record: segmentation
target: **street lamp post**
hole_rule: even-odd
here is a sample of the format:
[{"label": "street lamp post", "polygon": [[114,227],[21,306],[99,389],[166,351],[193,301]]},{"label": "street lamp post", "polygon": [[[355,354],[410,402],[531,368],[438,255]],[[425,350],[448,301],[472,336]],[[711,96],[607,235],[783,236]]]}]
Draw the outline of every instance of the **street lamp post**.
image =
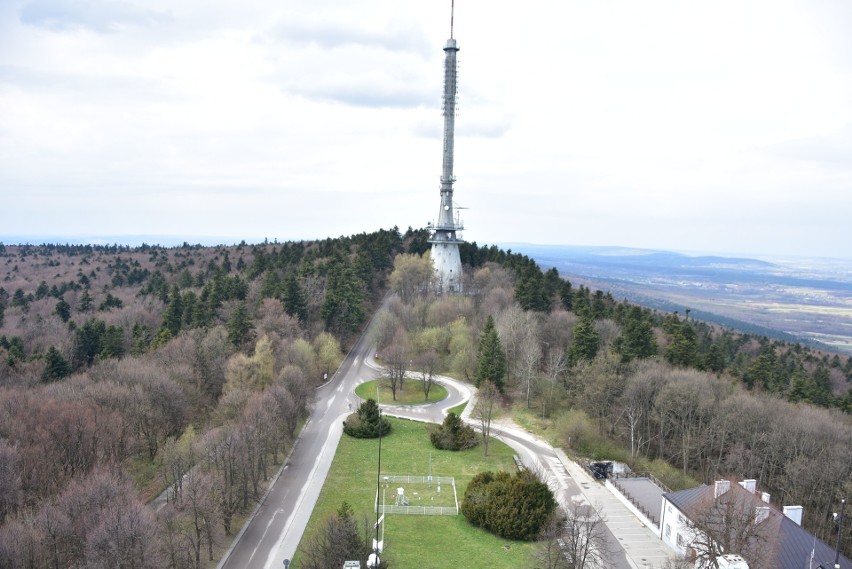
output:
[{"label": "street lamp post", "polygon": [[[833,569],[840,569],[839,559],[842,542],[842,537],[843,521],[845,506],[845,499],[841,499],[841,508],[839,516],[835,512],[835,523],[838,527],[836,545],[836,554]],[[832,569],[821,564],[816,569]]]},{"label": "street lamp post", "polygon": [[[378,495],[381,485],[381,449],[383,425],[381,413],[381,408],[378,409],[379,427],[378,461],[377,480],[377,492],[376,499],[378,502]],[[379,559],[379,519],[380,515],[378,505],[377,503],[376,512],[376,520],[375,533],[376,531],[374,552],[375,556],[375,563],[374,567],[378,567],[380,562]],[[377,399],[378,397],[378,385],[377,387]]]},{"label": "street lamp post", "polygon": [[844,518],[845,503],[846,499],[841,499],[841,508],[839,518],[837,519],[838,527],[836,547],[835,568],[838,569],[840,568],[839,559],[842,540],[842,533]]}]

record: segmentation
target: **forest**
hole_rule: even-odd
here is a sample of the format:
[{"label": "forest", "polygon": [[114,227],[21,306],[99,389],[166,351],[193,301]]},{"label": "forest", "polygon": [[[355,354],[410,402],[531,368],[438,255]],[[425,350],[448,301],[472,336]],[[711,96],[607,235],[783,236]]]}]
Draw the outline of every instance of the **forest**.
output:
[{"label": "forest", "polygon": [[617,300],[607,293],[573,286],[554,270],[544,272],[526,256],[468,242],[461,251],[466,270],[465,295],[435,296],[425,231],[392,229],[319,241],[202,246],[0,245],[0,544],[0,567],[206,567],[221,554],[290,448],[311,403],[312,389],[330,375],[388,291],[395,294],[381,320],[377,343],[381,356],[475,381],[479,340],[490,315],[506,358],[503,403],[507,411],[534,418],[561,446],[591,457],[622,458],[641,469],[669,463],[681,477],[706,482],[725,476],[757,479],[776,505],[797,503],[805,506],[805,527],[827,541],[832,533],[831,512],[852,487],[851,359],[702,323],[686,314],[661,313]]}]

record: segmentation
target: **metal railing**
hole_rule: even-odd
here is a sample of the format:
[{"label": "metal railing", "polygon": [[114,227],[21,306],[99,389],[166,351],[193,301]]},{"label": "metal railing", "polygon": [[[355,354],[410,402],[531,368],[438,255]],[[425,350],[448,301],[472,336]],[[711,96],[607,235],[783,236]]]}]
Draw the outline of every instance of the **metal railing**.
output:
[{"label": "metal railing", "polygon": [[652,481],[656,485],[662,489],[667,493],[673,491],[650,472],[641,473],[631,472],[629,473],[616,473],[611,476],[616,479],[621,478],[646,478]]},{"label": "metal railing", "polygon": [[[410,476],[389,475],[383,476],[383,480],[385,479],[389,482],[415,483],[426,484],[430,482],[430,477],[426,476]],[[431,482],[436,483],[447,484],[455,486],[454,477],[431,476]]]},{"label": "metal railing", "polygon": [[653,523],[659,525],[659,521],[656,516],[652,514],[632,496],[630,492],[621,485],[618,480],[614,480],[614,485],[622,495],[626,498],[647,518]]},{"label": "metal railing", "polygon": [[411,506],[384,505],[380,507],[381,513],[416,515],[441,515],[454,516],[458,515],[458,508],[454,507]]}]

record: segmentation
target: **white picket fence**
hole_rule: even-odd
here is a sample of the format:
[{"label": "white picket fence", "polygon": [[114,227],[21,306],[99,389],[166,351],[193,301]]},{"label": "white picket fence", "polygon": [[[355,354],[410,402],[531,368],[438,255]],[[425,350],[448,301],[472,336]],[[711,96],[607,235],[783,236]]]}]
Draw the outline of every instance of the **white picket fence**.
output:
[{"label": "white picket fence", "polygon": [[413,515],[444,515],[453,516],[458,515],[458,507],[438,507],[416,506],[407,506],[385,505],[379,507],[382,513]]},{"label": "white picket fence", "polygon": [[453,477],[432,476],[411,476],[387,475],[382,477],[383,481],[387,483],[430,484],[443,485],[452,487],[455,507],[415,506],[410,505],[406,506],[400,506],[389,504],[380,505],[378,492],[374,506],[374,510],[383,513],[411,515],[442,515],[453,516],[458,515],[459,511],[455,480]]}]

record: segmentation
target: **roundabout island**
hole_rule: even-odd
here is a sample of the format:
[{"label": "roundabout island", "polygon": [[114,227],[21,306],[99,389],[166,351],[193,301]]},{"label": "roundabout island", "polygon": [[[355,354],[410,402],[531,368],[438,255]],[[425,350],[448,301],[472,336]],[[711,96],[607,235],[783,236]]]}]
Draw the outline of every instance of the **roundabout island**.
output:
[{"label": "roundabout island", "polygon": [[430,405],[438,403],[447,399],[449,395],[447,388],[440,384],[433,382],[427,392],[423,385],[423,381],[419,379],[407,378],[403,384],[397,387],[394,395],[387,379],[379,378],[362,383],[355,388],[355,395],[362,400],[373,399],[380,402],[382,406]]}]

